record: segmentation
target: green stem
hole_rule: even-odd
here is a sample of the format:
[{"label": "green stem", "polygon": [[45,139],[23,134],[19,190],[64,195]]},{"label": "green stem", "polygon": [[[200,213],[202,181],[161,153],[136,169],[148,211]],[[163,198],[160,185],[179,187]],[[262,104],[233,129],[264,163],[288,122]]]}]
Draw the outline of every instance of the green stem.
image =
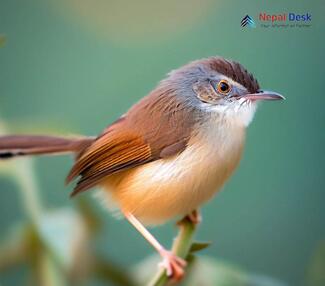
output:
[{"label": "green stem", "polygon": [[23,206],[25,209],[26,214],[29,218],[34,225],[39,221],[42,211],[41,202],[39,196],[39,189],[37,184],[37,180],[35,175],[32,159],[23,158],[19,158],[15,163],[15,173],[16,181],[19,187],[21,197],[23,202],[24,202]]},{"label": "green stem", "polygon": [[10,233],[8,233],[4,240],[1,242],[0,249],[0,272],[3,272],[8,269],[14,266],[22,263],[26,261],[26,255],[27,251],[26,246],[26,228],[20,225],[11,229]]},{"label": "green stem", "polygon": [[[180,222],[179,223],[179,232],[177,236],[174,240],[174,242],[172,248],[172,252],[176,255],[181,258],[186,259],[189,254],[190,249],[192,242],[193,237],[196,229],[196,225],[192,222],[185,218]],[[169,281],[169,279],[164,269],[160,269],[149,284],[151,286],[162,286],[166,285]]]}]

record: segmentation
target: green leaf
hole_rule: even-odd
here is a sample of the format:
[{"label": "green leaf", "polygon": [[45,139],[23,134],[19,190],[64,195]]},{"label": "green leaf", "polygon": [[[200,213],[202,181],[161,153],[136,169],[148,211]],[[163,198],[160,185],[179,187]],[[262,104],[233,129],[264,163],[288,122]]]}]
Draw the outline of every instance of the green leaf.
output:
[{"label": "green leaf", "polygon": [[82,260],[87,254],[86,252],[88,244],[88,231],[82,218],[79,213],[71,209],[62,209],[42,214],[41,220],[38,224],[38,231],[43,242],[51,252],[58,260],[60,265],[66,270],[72,270],[76,265],[81,267],[86,262]]},{"label": "green leaf", "polygon": [[211,243],[212,242],[193,242],[190,248],[190,253],[197,252],[202,250],[208,247]]}]

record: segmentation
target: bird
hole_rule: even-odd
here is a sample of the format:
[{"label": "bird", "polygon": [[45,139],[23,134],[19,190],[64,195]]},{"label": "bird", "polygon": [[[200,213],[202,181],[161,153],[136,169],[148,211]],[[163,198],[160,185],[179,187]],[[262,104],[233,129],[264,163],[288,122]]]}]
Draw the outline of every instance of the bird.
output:
[{"label": "bird", "polygon": [[252,74],[238,62],[218,56],[213,56],[191,62],[170,72],[150,93],[135,104],[123,115],[110,125],[97,137],[83,136],[72,137],[39,135],[6,135],[0,137],[0,159],[7,159],[21,156],[50,154],[54,155],[71,153],[75,154],[75,162],[66,178],[66,183],[76,181],[71,197],[96,187],[100,189],[100,199],[109,210],[120,213],[134,226],[162,257],[162,264],[168,275],[177,279],[183,277],[186,262],[161,245],[149,231],[147,226],[162,224],[177,217],[187,217],[194,222],[200,221],[198,209],[220,191],[238,165],[243,151],[246,130],[253,118],[258,104],[263,100],[281,100],[285,97],[278,93],[261,89],[258,82]]}]

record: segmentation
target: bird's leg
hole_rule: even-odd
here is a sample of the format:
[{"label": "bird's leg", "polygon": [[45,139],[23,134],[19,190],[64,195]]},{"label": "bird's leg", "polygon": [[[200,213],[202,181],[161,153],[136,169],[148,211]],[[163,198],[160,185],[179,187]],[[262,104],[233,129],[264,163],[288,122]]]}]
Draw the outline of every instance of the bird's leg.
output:
[{"label": "bird's leg", "polygon": [[201,223],[202,219],[201,215],[199,211],[199,210],[196,209],[194,210],[183,218],[182,220],[181,220],[176,224],[181,224],[184,219],[186,220],[188,220],[192,223],[196,225],[200,223]]},{"label": "bird's leg", "polygon": [[134,215],[129,212],[124,212],[124,215],[129,222],[140,232],[143,236],[157,251],[163,259],[162,263],[160,265],[165,268],[168,276],[176,280],[180,280],[184,274],[184,269],[186,265],[186,261],[175,255],[170,251],[165,249],[157,240],[143,225]]}]

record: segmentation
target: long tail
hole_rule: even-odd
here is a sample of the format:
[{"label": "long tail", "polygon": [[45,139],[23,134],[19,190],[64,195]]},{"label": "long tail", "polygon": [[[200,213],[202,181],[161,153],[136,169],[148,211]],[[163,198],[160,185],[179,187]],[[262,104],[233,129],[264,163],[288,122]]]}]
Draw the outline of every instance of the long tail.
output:
[{"label": "long tail", "polygon": [[6,159],[11,158],[16,156],[33,155],[52,154],[54,155],[68,153],[75,153],[79,154],[93,142],[94,138],[90,137],[69,138],[50,136],[28,135],[12,135],[8,136],[0,136],[0,159]]}]

